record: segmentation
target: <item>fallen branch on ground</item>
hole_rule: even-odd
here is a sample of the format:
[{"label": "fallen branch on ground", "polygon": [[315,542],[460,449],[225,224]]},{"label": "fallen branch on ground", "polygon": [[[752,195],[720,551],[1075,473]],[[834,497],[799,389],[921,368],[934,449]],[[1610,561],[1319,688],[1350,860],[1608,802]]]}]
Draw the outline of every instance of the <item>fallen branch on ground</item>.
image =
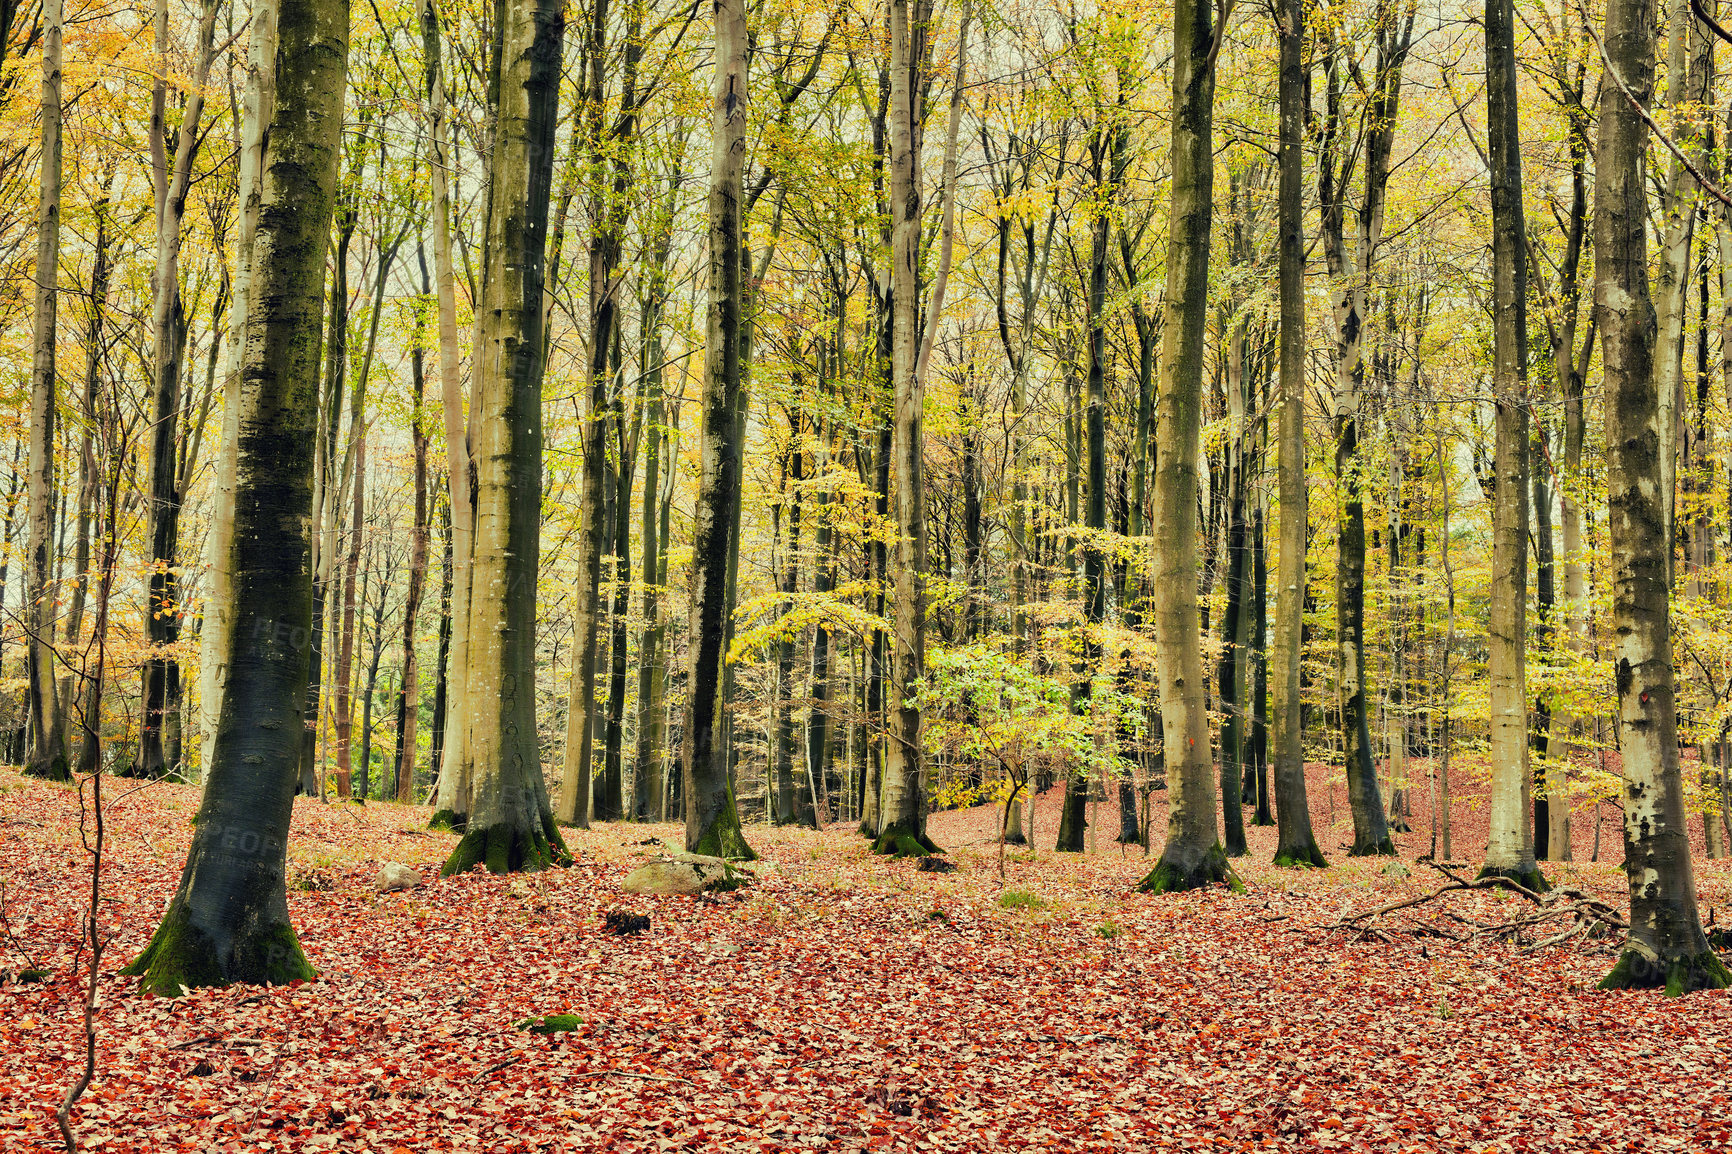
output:
[{"label": "fallen branch on ground", "polygon": [[[1341,916],[1336,922],[1315,927],[1324,930],[1346,930],[1354,933],[1356,942],[1374,936],[1388,941],[1388,933],[1371,925],[1375,919],[1431,903],[1447,894],[1460,891],[1502,889],[1515,892],[1539,908],[1512,921],[1485,923],[1445,909],[1443,917],[1470,928],[1466,934],[1453,934],[1427,923],[1412,928],[1409,932],[1416,936],[1432,936],[1460,942],[1484,937],[1509,938],[1529,951],[1560,945],[1608,930],[1628,930],[1628,924],[1621,912],[1609,904],[1573,889],[1561,888],[1542,894],[1502,877],[1469,879],[1433,862],[1426,863],[1449,879],[1448,883],[1424,894]],[[1521,942],[1522,931],[1562,919],[1572,919],[1573,924],[1561,932],[1532,943]]]}]

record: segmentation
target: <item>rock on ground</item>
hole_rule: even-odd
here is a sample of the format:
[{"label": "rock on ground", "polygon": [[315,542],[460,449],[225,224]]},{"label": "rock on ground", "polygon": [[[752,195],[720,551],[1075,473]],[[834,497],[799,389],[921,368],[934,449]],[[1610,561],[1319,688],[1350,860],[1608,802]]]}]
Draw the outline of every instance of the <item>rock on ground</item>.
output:
[{"label": "rock on ground", "polygon": [[694,895],[705,892],[725,892],[751,883],[753,875],[716,857],[686,853],[681,853],[650,861],[632,871],[622,882],[622,889],[627,893],[645,895]]},{"label": "rock on ground", "polygon": [[382,866],[373,883],[374,891],[382,893],[405,891],[415,889],[423,885],[423,880],[419,872],[407,865],[395,862],[388,862]]}]

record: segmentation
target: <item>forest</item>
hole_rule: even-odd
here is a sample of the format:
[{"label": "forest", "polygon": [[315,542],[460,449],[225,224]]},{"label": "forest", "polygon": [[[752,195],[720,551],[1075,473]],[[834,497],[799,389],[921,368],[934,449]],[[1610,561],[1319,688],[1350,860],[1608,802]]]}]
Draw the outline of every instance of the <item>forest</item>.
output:
[{"label": "forest", "polygon": [[999,1150],[1719,1150],[1732,1143],[1715,1059],[1732,1038],[1732,681],[1732,84],[1732,15],[1712,0],[849,0],[840,9],[787,0],[0,0],[0,1007],[0,1149]]}]

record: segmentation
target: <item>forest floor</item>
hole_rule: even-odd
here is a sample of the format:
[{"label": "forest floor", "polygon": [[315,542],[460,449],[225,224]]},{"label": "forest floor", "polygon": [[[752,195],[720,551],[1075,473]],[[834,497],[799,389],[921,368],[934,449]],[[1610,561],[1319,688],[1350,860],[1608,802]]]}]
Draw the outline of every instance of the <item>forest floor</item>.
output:
[{"label": "forest floor", "polygon": [[[1732,1143],[1723,1058],[1732,1044],[1732,994],[1596,993],[1612,959],[1606,943],[1588,940],[1532,951],[1468,923],[1510,923],[1534,908],[1516,895],[1466,891],[1380,919],[1385,935],[1324,928],[1344,915],[1433,890],[1443,878],[1413,859],[1429,849],[1429,818],[1397,838],[1411,877],[1386,876],[1386,860],[1348,859],[1345,792],[1316,771],[1312,799],[1329,871],[1273,869],[1274,830],[1250,829],[1251,855],[1234,863],[1248,888],[1151,898],[1133,892],[1150,861],[1113,843],[1107,806],[1095,853],[1051,854],[1059,794],[1044,797],[1034,829],[1044,848],[1009,855],[1003,888],[987,809],[934,814],[930,830],[959,870],[935,875],[871,856],[851,830],[747,829],[764,860],[753,888],[711,899],[626,897],[618,882],[673,826],[612,825],[568,834],[577,865],[535,876],[435,878],[452,838],[425,830],[426,808],[295,803],[291,913],[319,979],[288,987],[198,991],[177,1000],[143,998],[113,972],[143,946],[179,876],[197,797],[191,786],[110,784],[98,1073],[74,1115],[83,1149],[108,1151],[529,1150],[541,1151],[1028,1150],[1727,1151]],[[0,1150],[58,1149],[52,1113],[83,1057],[74,953],[89,881],[76,791],[0,773],[0,879],[10,928],[0,969],[41,964],[48,981],[0,987]],[[1600,863],[1590,863],[1592,819],[1577,818],[1577,864],[1547,866],[1548,877],[1627,909],[1617,818],[1607,817]],[[421,890],[377,896],[369,883],[384,861],[412,863],[430,880]],[[1467,798],[1456,807],[1456,857],[1476,863],[1486,826]],[[1703,911],[1732,902],[1732,871],[1698,860]],[[652,929],[630,938],[604,935],[601,914],[616,907],[650,914]],[[582,1026],[547,1038],[516,1028],[526,1017],[579,1014]]]}]

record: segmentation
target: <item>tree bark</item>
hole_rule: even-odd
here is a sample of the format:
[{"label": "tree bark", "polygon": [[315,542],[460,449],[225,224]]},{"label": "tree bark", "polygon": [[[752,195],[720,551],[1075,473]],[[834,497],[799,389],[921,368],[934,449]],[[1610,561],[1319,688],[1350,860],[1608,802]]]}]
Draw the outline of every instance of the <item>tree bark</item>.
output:
[{"label": "tree bark", "polygon": [[165,118],[169,62],[168,39],[169,17],[167,0],[157,0],[155,19],[157,75],[153,81],[150,143],[155,196],[156,258],[153,279],[153,410],[151,467],[146,531],[151,561],[145,616],[146,634],[153,649],[144,666],[140,754],[132,772],[150,778],[180,773],[179,713],[181,692],[179,663],[171,648],[179,641],[183,611],[179,595],[178,542],[182,501],[175,458],[184,365],[186,323],[180,292],[180,257],[185,204],[199,142],[204,90],[214,55],[213,43],[218,3],[205,0],[198,27],[195,68],[178,132],[172,166],[166,154],[168,130]]},{"label": "tree bark", "polygon": [[1504,877],[1536,891],[1547,887],[1534,859],[1525,671],[1529,477],[1528,472],[1527,289],[1526,234],[1523,220],[1513,7],[1510,0],[1486,0],[1485,35],[1493,242],[1494,392],[1495,418],[1492,573],[1489,618],[1490,763],[1492,771],[1489,842],[1481,877]]},{"label": "tree bark", "polygon": [[232,982],[279,983],[313,976],[289,920],[285,884],[286,853],[299,758],[300,725],[312,627],[309,559],[312,467],[318,406],[321,304],[325,261],[337,174],[348,46],[349,6],[346,0],[281,0],[270,54],[253,59],[272,75],[273,100],[261,100],[257,113],[264,124],[258,187],[260,208],[249,276],[260,307],[248,308],[240,379],[234,526],[229,564],[236,627],[229,632],[224,692],[214,749],[181,882],[150,944],[127,968],[145,990],[163,995]]},{"label": "tree bark", "polygon": [[[1086,414],[1087,469],[1086,542],[1084,546],[1084,624],[1079,678],[1072,688],[1072,709],[1086,716],[1092,712],[1092,680],[1098,671],[1103,653],[1100,636],[1105,623],[1107,570],[1104,538],[1106,527],[1106,352],[1105,319],[1108,259],[1113,191],[1106,171],[1113,135],[1111,124],[1096,123],[1091,149],[1094,171],[1094,211],[1091,219],[1087,309],[1088,368]],[[1089,784],[1085,766],[1073,764],[1068,772],[1055,849],[1061,852],[1083,852]]]},{"label": "tree bark", "polygon": [[26,638],[27,740],[23,770],[28,776],[67,781],[69,773],[54,644],[55,621],[53,589],[57,309],[62,170],[62,51],[64,20],[64,0],[45,0],[41,16],[43,52],[41,98],[40,195],[38,213],[27,485],[29,513],[24,617]]},{"label": "tree bark", "polygon": [[1340,87],[1336,49],[1331,39],[1326,65],[1328,116],[1323,155],[1318,162],[1324,248],[1331,276],[1337,335],[1335,416],[1337,477],[1344,493],[1337,539],[1336,610],[1342,745],[1355,832],[1352,855],[1394,854],[1371,751],[1364,653],[1365,538],[1360,453],[1360,419],[1365,370],[1362,350],[1363,328],[1369,307],[1371,267],[1382,237],[1392,148],[1404,64],[1411,44],[1415,10],[1411,2],[1398,11],[1399,0],[1379,0],[1375,24],[1377,63],[1364,117],[1366,127],[1359,147],[1363,152],[1364,196],[1358,212],[1354,251],[1350,262],[1343,234],[1346,192],[1353,160],[1339,157]]},{"label": "tree bark", "polygon": [[[1679,158],[1672,155],[1663,197],[1658,231],[1661,243],[1654,294],[1658,325],[1654,362],[1658,409],[1660,483],[1664,531],[1669,544],[1677,541],[1675,522],[1682,383],[1682,353],[1690,287],[1691,255],[1699,196],[1697,181]],[[1676,144],[1700,172],[1704,169],[1712,119],[1707,107],[1711,82],[1713,41],[1707,28],[1693,17],[1690,0],[1668,0],[1667,103],[1674,116]],[[1674,551],[1668,547],[1668,574],[1673,573]]]},{"label": "tree bark", "polygon": [[274,103],[277,6],[274,0],[257,0],[252,9],[242,104],[244,110],[236,143],[238,176],[236,254],[228,338],[229,360],[223,375],[223,423],[215,473],[212,517],[206,540],[205,610],[201,633],[199,686],[200,770],[205,774],[214,763],[216,737],[226,679],[227,659],[235,617],[230,564],[233,548],[236,472],[238,464],[241,375],[246,353],[244,336],[252,303],[252,247],[258,224],[265,129]]},{"label": "tree bark", "polygon": [[741,831],[720,730],[725,649],[729,537],[740,496],[741,451],[736,413],[741,388],[740,333],[743,300],[741,216],[746,123],[749,112],[745,0],[717,0],[715,7],[715,77],[712,92],[712,161],[709,196],[709,287],[698,487],[693,512],[693,595],[690,626],[688,698],[684,727],[683,794],[686,848],[691,852],[751,860],[755,858]]},{"label": "tree bark", "polygon": [[1216,31],[1207,0],[1176,0],[1174,11],[1172,162],[1167,293],[1161,364],[1164,379],[1159,399],[1155,486],[1156,569],[1152,599],[1159,653],[1157,663],[1169,805],[1167,840],[1159,860],[1137,888],[1156,893],[1188,890],[1228,879],[1229,870],[1218,835],[1197,599],[1197,462],[1200,438],[1213,184],[1212,133]]},{"label": "tree bark", "polygon": [[470,426],[479,416],[479,405],[466,416],[459,366],[450,192],[451,154],[448,141],[447,106],[441,63],[441,38],[435,0],[419,0],[432,154],[429,165],[432,206],[432,241],[438,324],[440,391],[447,464],[450,573],[447,621],[449,629],[441,682],[445,690],[443,709],[436,711],[436,724],[440,725],[435,812],[430,823],[435,828],[465,830],[470,809],[473,762],[468,753],[468,632],[475,514]]},{"label": "tree bark", "polygon": [[[1732,985],[1732,976],[1709,947],[1698,915],[1678,758],[1669,601],[1669,542],[1666,529],[1655,351],[1656,320],[1648,283],[1646,174],[1647,127],[1615,82],[1601,86],[1595,170],[1594,252],[1596,313],[1603,344],[1607,472],[1619,741],[1623,767],[1625,867],[1631,894],[1630,929],[1622,953],[1602,988],[1663,987],[1673,994]],[[1643,0],[1609,0],[1602,46],[1610,70],[1644,106],[1652,101],[1654,33],[1652,5]]]},{"label": "tree bark", "polygon": [[[413,802],[420,701],[420,676],[415,643],[424,590],[429,548],[428,470],[427,463],[429,441],[423,426],[425,408],[424,325],[418,322],[411,354],[411,391],[410,429],[413,458],[413,486],[414,520],[411,532],[408,583],[405,595],[393,767],[396,800],[405,804]],[[429,295],[430,286],[424,250],[418,251],[423,296]]]},{"label": "tree bark", "polygon": [[447,877],[481,863],[494,873],[539,869],[569,857],[554,820],[541,768],[535,704],[535,644],[542,471],[543,291],[564,17],[560,0],[517,0],[501,9],[495,137],[489,161],[487,228],[475,378],[475,407],[480,411],[466,693],[470,715],[466,750],[473,772],[467,829],[442,869]]},{"label": "tree bark", "polygon": [[892,505],[898,534],[891,562],[890,699],[876,853],[918,857],[938,850],[925,831],[926,805],[920,710],[914,698],[924,678],[926,542],[922,404],[923,395],[921,335],[918,328],[918,273],[922,196],[920,149],[922,133],[920,96],[926,77],[932,0],[890,0],[889,200],[891,209],[893,442],[892,453]]}]

